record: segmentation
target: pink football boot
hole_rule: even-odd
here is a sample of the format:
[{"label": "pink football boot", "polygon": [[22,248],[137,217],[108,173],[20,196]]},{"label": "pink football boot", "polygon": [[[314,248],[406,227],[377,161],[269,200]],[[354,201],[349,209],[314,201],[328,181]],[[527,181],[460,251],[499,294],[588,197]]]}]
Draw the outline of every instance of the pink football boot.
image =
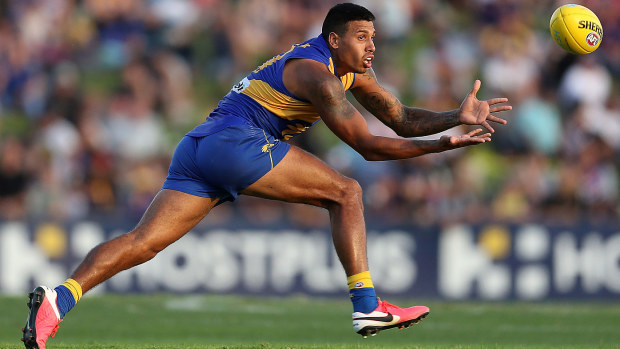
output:
[{"label": "pink football boot", "polygon": [[401,328],[408,328],[411,324],[419,322],[429,314],[429,308],[425,306],[416,306],[408,308],[401,308],[384,301],[379,300],[379,305],[375,310],[369,313],[353,312],[353,327],[356,332],[365,338],[369,335],[374,336],[380,331],[396,327]]},{"label": "pink football boot", "polygon": [[26,325],[23,331],[23,336],[22,341],[24,342],[26,349],[45,349],[47,339],[54,336],[62,319],[60,317],[56,302],[57,296],[56,291],[44,286],[38,286],[29,295],[30,299],[27,304],[30,309],[29,312]]}]

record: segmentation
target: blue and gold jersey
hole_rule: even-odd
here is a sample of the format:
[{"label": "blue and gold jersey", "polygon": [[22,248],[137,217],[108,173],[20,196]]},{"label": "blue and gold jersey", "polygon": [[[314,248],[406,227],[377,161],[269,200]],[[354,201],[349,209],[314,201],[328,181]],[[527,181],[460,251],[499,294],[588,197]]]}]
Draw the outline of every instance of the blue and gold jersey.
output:
[{"label": "blue and gold jersey", "polygon": [[[219,102],[218,106],[203,123],[187,134],[191,136],[200,136],[207,135],[222,129],[228,125],[247,123],[261,128],[277,139],[286,140],[304,131],[318,121],[320,117],[314,107],[307,101],[295,96],[286,89],[283,82],[282,75],[285,64],[289,59],[301,58],[312,59],[325,64],[329,71],[337,76],[331,54],[325,40],[320,36],[299,44],[293,45],[290,50],[274,57],[260,66],[232,88],[230,92]],[[353,84],[355,73],[348,73],[340,78],[346,92]]]}]

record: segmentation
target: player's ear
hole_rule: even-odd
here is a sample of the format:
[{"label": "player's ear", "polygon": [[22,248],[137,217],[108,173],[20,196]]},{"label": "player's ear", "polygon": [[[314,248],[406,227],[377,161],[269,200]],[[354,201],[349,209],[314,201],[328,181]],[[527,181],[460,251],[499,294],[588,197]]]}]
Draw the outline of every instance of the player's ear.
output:
[{"label": "player's ear", "polygon": [[329,44],[331,47],[335,49],[338,48],[339,44],[339,35],[334,32],[330,32],[329,37]]}]

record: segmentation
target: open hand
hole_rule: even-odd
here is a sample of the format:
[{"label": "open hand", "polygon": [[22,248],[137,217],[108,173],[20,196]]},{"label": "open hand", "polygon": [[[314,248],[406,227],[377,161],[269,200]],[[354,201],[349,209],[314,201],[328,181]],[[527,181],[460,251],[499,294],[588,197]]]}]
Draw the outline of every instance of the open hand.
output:
[{"label": "open hand", "polygon": [[463,101],[459,109],[459,122],[469,125],[480,125],[484,127],[491,133],[495,132],[488,122],[489,121],[495,122],[501,124],[507,124],[506,120],[498,117],[492,114],[493,113],[504,111],[511,110],[513,106],[507,105],[495,106],[496,104],[508,102],[508,98],[495,98],[484,101],[481,101],[477,99],[476,95],[481,85],[480,80],[476,80],[471,91],[470,92]]},{"label": "open hand", "polygon": [[489,142],[491,141],[491,133],[478,134],[483,131],[480,127],[463,135],[457,136],[451,136],[445,135],[440,138],[440,142],[446,146],[446,148],[450,149],[462,147]]}]

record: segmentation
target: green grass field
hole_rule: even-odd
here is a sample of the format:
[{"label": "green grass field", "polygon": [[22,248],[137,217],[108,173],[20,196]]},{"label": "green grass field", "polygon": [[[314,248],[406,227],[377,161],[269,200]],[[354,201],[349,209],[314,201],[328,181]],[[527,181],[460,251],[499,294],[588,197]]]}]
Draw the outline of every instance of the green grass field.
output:
[{"label": "green grass field", "polygon": [[[253,298],[215,295],[193,296],[160,295],[102,296],[92,295],[84,299],[64,320],[56,337],[48,341],[48,349],[83,348],[121,348],[125,349],[236,348],[339,348],[607,348],[620,348],[620,303],[481,303],[425,302],[431,309],[431,315],[419,324],[405,330],[393,329],[365,339],[354,333],[351,326],[351,306],[347,300],[296,298]],[[0,297],[0,348],[23,348],[20,337],[27,313],[26,297]],[[412,302],[400,301],[394,303],[404,305]]]}]

